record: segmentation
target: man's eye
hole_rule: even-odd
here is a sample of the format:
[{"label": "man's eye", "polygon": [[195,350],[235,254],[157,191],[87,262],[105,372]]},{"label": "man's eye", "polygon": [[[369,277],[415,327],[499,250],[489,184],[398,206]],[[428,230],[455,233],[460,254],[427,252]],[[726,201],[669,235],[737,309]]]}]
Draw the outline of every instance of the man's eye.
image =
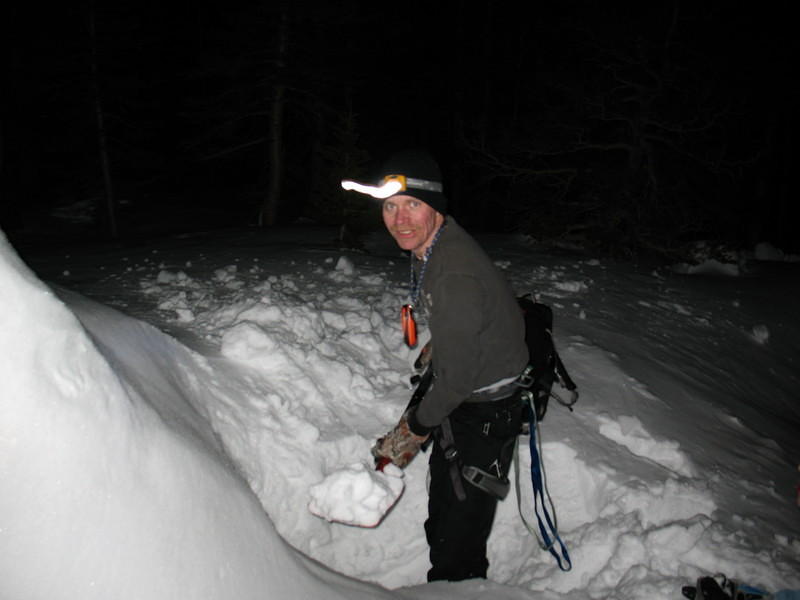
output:
[{"label": "man's eye", "polygon": [[411,208],[417,208],[420,204],[420,202],[418,201],[411,201],[410,200],[409,205]]}]

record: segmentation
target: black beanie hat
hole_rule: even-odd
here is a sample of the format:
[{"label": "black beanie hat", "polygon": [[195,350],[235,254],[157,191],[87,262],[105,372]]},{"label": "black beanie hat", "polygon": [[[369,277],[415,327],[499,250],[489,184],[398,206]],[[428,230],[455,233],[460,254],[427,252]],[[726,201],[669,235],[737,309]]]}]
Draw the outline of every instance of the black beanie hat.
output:
[{"label": "black beanie hat", "polygon": [[[381,179],[388,175],[403,175],[410,178],[442,184],[442,177],[440,169],[436,161],[427,151],[419,149],[411,149],[395,153],[384,164],[380,173]],[[446,214],[447,208],[447,198],[442,192],[425,189],[413,189],[409,188],[394,195],[407,195],[417,198],[430,206],[439,213]]]}]

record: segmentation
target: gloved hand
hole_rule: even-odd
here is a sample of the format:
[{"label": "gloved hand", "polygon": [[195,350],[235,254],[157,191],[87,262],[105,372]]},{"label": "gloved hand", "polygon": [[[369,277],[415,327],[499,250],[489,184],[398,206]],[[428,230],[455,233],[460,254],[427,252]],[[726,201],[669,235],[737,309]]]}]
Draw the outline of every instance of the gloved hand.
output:
[{"label": "gloved hand", "polygon": [[413,365],[415,369],[419,371],[423,371],[427,366],[430,362],[432,358],[432,346],[429,340],[423,347],[416,359]]},{"label": "gloved hand", "polygon": [[380,465],[381,459],[387,459],[402,469],[410,463],[428,437],[428,435],[420,436],[415,435],[409,428],[406,413],[401,418],[397,425],[388,433],[377,440],[371,451],[376,460],[376,464]]}]

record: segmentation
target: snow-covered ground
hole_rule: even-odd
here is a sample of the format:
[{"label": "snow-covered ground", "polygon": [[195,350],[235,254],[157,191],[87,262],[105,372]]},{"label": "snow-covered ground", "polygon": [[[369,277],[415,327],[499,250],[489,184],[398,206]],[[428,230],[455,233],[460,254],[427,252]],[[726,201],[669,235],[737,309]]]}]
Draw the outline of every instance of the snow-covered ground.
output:
[{"label": "snow-covered ground", "polygon": [[[310,492],[331,474],[370,464],[369,447],[395,423],[409,397],[409,356],[400,336],[398,310],[405,300],[408,264],[385,234],[372,235],[364,253],[335,248],[332,230],[305,228],[270,231],[241,230],[181,236],[148,245],[23,252],[35,276],[6,243],[0,249],[0,598],[528,598],[532,590],[547,598],[678,598],[681,586],[703,574],[720,572],[772,591],[800,587],[800,515],[796,495],[800,451],[798,389],[800,264],[765,250],[720,268],[633,264],[538,248],[519,236],[485,236],[478,238],[520,293],[534,292],[556,310],[555,336],[561,354],[582,395],[573,413],[552,402],[541,431],[548,485],[574,568],[563,574],[522,525],[513,494],[501,504],[489,545],[490,581],[424,584],[428,563],[422,524],[426,515],[426,455],[419,456],[404,472],[405,493],[377,529],[334,525],[309,513]],[[522,509],[531,518],[528,450],[521,443]]]}]

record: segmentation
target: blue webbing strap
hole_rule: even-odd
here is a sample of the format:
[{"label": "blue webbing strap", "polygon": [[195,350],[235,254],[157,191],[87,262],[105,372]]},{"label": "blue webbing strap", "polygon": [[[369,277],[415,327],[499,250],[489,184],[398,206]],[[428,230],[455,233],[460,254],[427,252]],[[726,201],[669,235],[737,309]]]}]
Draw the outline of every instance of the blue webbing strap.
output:
[{"label": "blue webbing strap", "polygon": [[[536,434],[538,430],[537,418],[530,393],[523,393],[523,397],[529,405],[530,409],[529,431],[530,435],[531,473],[535,511],[542,539],[538,540],[542,549],[548,550],[555,558],[561,571],[571,571],[572,564],[567,550],[557,531],[557,527],[551,518],[546,506],[546,500],[549,500],[549,495],[545,492],[543,468]],[[518,449],[515,445],[514,453],[515,487],[519,515],[523,523],[531,534],[536,537],[536,533],[522,513],[521,500]],[[544,521],[539,510],[540,501],[543,513]],[[554,547],[558,543],[561,554]]]},{"label": "blue webbing strap", "polygon": [[[559,567],[563,572],[571,570],[572,564],[566,547],[560,537],[547,508],[543,481],[541,459],[538,449],[536,433],[537,429],[536,415],[532,410],[530,422],[530,432],[531,476],[533,488],[535,511],[544,547],[555,557]],[[554,548],[557,542],[561,554]],[[542,514],[538,508],[541,504]]]}]

